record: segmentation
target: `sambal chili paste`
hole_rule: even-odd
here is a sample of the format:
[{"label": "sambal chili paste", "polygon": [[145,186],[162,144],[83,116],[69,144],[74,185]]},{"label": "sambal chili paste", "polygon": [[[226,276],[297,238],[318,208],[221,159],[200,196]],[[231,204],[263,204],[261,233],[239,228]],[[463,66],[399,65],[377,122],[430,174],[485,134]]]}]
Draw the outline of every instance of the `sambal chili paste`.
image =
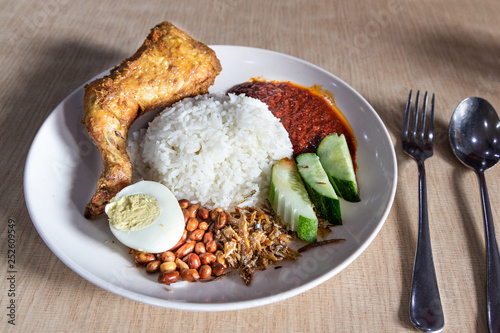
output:
[{"label": "sambal chili paste", "polygon": [[277,118],[281,119],[282,124],[289,134],[295,156],[304,153],[316,153],[318,146],[323,138],[333,133],[344,134],[348,144],[353,161],[355,161],[356,147],[356,141],[352,130],[344,116],[336,106],[332,97],[318,87],[306,88],[289,82],[260,81],[256,80],[236,85],[227,92],[241,94],[261,100]]}]

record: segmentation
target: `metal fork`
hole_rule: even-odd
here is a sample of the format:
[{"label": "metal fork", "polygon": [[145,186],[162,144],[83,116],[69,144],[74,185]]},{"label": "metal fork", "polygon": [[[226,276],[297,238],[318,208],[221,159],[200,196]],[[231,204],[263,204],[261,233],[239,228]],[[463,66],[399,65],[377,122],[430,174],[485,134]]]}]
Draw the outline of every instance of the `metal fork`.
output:
[{"label": "metal fork", "polygon": [[417,91],[413,113],[411,107],[412,90],[410,91],[405,111],[402,134],[402,145],[405,152],[414,158],[418,165],[419,187],[419,215],[418,234],[411,290],[410,311],[410,320],[417,329],[428,332],[441,332],[444,327],[444,319],[433,260],[428,221],[426,178],[424,163],[425,160],[433,155],[433,129],[434,107],[434,93],[432,96],[430,110],[426,125],[427,91],[424,96],[421,111],[419,111],[419,102],[420,92]]}]

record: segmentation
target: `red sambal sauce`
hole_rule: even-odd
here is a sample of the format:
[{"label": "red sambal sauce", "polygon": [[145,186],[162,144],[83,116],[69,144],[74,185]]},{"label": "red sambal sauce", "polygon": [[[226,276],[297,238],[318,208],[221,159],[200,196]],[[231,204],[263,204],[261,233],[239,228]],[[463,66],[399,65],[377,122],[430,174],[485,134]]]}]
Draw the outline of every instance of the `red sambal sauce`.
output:
[{"label": "red sambal sauce", "polygon": [[255,80],[236,85],[228,91],[228,93],[241,94],[258,99],[265,103],[273,114],[280,119],[290,138],[295,156],[305,153],[316,153],[318,147],[323,138],[333,133],[345,135],[353,161],[355,161],[356,151],[356,141],[352,130],[345,117],[337,107],[332,96],[317,86],[310,88],[305,87],[289,82],[260,81]]}]

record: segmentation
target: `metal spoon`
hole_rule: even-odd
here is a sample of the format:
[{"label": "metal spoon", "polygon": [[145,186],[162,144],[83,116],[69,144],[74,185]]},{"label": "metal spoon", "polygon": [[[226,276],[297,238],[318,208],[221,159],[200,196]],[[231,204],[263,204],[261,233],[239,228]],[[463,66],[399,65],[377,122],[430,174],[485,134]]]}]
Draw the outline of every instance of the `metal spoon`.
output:
[{"label": "metal spoon", "polygon": [[485,228],[487,263],[487,301],[488,321],[490,332],[500,332],[500,257],[496,239],[484,172],[494,166],[500,160],[500,120],[496,112],[490,103],[482,98],[471,97],[464,100],[458,105],[451,119],[449,127],[449,139],[453,150],[458,159],[464,164],[475,171],[478,177],[482,202]]}]

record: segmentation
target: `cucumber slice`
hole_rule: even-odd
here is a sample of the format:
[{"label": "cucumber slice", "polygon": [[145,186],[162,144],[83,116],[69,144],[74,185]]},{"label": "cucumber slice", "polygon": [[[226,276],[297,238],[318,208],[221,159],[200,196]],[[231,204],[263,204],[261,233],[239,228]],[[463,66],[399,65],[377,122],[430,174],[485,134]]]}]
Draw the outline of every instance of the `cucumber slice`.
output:
[{"label": "cucumber slice", "polygon": [[306,189],[301,179],[297,169],[296,163],[288,158],[284,158],[274,165],[272,169],[270,196],[270,200],[272,207],[275,212],[281,219],[283,224],[291,230],[297,232],[298,237],[308,242],[315,242],[317,238],[318,221]]},{"label": "cucumber slice", "polygon": [[320,161],[338,195],[347,201],[353,202],[357,202],[361,201],[359,195],[357,182],[353,164],[346,140],[344,135],[331,134],[323,139],[318,148],[317,153],[320,159]]},{"label": "cucumber slice", "polygon": [[317,213],[331,224],[338,225],[342,224],[340,205],[338,197],[326,173],[321,164],[318,156],[313,153],[306,153],[300,155],[296,158],[298,171],[302,178],[310,198],[316,209]]}]

